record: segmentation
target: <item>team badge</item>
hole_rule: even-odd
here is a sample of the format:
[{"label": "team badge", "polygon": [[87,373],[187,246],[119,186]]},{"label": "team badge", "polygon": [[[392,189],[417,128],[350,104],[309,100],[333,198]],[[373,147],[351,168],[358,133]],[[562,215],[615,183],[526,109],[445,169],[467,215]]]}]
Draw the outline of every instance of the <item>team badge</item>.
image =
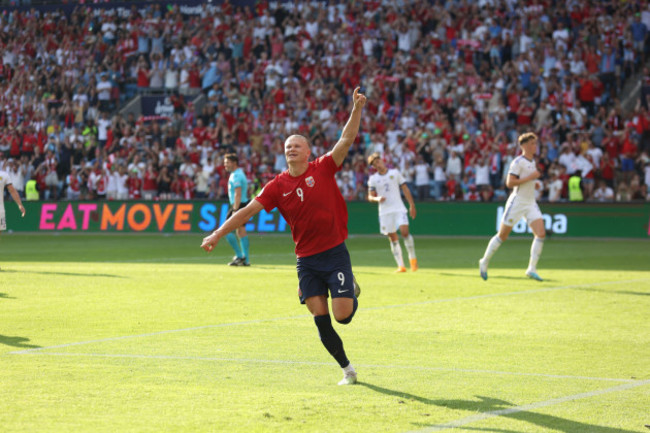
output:
[{"label": "team badge", "polygon": [[315,185],[315,181],[313,177],[312,176],[308,176],[310,177],[305,178],[305,182],[307,186],[312,187]]}]

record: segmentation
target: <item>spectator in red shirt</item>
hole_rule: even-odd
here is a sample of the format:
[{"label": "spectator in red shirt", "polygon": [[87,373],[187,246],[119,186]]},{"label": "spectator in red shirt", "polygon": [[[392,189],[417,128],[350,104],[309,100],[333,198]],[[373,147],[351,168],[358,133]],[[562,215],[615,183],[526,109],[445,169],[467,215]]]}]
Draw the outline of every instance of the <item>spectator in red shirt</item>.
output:
[{"label": "spectator in red shirt", "polygon": [[150,78],[153,72],[148,68],[147,62],[142,55],[138,60],[138,65],[136,70],[137,80],[137,86],[139,91],[143,92],[150,87]]},{"label": "spectator in red shirt", "polygon": [[517,115],[521,101],[520,95],[520,91],[516,88],[517,84],[513,83],[508,90],[506,95],[508,104],[508,118],[513,121],[517,121]]},{"label": "spectator in red shirt", "polygon": [[142,181],[139,177],[137,169],[134,169],[129,172],[129,177],[127,181],[128,191],[128,195],[129,199],[134,200],[139,200],[142,196]]},{"label": "spectator in red shirt", "polygon": [[610,158],[609,153],[604,153],[601,159],[600,164],[600,177],[606,182],[607,186],[612,187],[614,186],[614,182],[616,165],[614,159]]},{"label": "spectator in red shirt", "polygon": [[452,201],[456,199],[456,191],[458,184],[455,178],[455,175],[451,174],[449,174],[448,179],[445,185],[446,189],[446,191],[447,199]]},{"label": "spectator in red shirt", "polygon": [[188,80],[189,84],[189,89],[190,94],[194,94],[198,93],[201,88],[201,83],[200,70],[197,61],[195,60],[190,67],[188,72],[189,72]]},{"label": "spectator in red shirt", "polygon": [[578,80],[578,98],[586,109],[589,116],[593,116],[595,113],[595,108],[596,88],[593,76],[588,76],[586,70]]},{"label": "spectator in red shirt", "polygon": [[155,169],[154,164],[150,162],[147,166],[147,168],[143,176],[143,198],[146,200],[152,200],[156,195],[158,188],[157,177],[158,179],[158,174]]},{"label": "spectator in red shirt", "polygon": [[180,184],[181,198],[185,200],[189,200],[193,198],[194,194],[194,189],[195,185],[191,178],[190,178],[186,172],[181,174]]},{"label": "spectator in red shirt", "polygon": [[631,136],[630,130],[631,128],[627,128],[624,135],[620,158],[621,164],[621,170],[623,174],[623,180],[626,182],[630,180],[632,176],[635,172],[635,167],[634,165],[637,154],[638,149],[634,139]]},{"label": "spectator in red shirt", "polygon": [[[16,159],[21,157],[21,139],[17,130],[13,130],[9,133],[9,137],[8,139],[10,143],[10,147],[9,154],[12,158]],[[24,155],[30,156],[28,153]]]},{"label": "spectator in red shirt", "polygon": [[517,123],[520,125],[526,125],[526,126],[531,124],[532,118],[534,111],[532,104],[529,100],[525,100],[520,106],[517,112]]},{"label": "spectator in red shirt", "polygon": [[21,154],[30,157],[34,153],[34,149],[37,145],[37,136],[32,126],[28,126],[26,133],[22,136],[22,147]]},{"label": "spectator in red shirt", "polygon": [[196,124],[196,125],[193,129],[192,133],[195,138],[197,143],[203,143],[204,140],[207,139],[207,130],[203,123],[203,119],[197,119]]}]

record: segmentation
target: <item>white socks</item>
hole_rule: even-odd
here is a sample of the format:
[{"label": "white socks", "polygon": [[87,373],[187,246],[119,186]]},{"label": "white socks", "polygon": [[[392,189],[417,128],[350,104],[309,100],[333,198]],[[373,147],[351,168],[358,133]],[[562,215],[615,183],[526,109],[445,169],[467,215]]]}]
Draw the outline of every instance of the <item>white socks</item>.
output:
[{"label": "white socks", "polygon": [[499,248],[501,246],[502,242],[498,235],[494,235],[489,242],[489,243],[484,254],[483,259],[485,262],[489,262],[489,261]]},{"label": "white socks", "polygon": [[390,245],[392,253],[398,266],[399,267],[403,268],[404,266],[402,252],[399,240],[395,241],[390,241]]},{"label": "white socks", "polygon": [[535,271],[537,264],[542,252],[545,238],[541,238],[535,237],[532,243],[530,253],[530,258],[528,268],[528,270]]},{"label": "white socks", "polygon": [[409,234],[408,237],[404,238],[404,243],[408,253],[409,259],[415,259],[416,255],[414,245],[414,240],[411,234]]}]

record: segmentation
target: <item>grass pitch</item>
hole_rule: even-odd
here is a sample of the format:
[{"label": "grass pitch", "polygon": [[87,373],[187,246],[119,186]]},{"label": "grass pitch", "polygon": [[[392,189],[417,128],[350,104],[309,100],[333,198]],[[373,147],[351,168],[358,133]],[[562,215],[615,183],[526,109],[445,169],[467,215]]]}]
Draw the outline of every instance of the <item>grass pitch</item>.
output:
[{"label": "grass pitch", "polygon": [[360,384],[339,388],[340,369],[321,345],[314,323],[298,300],[293,245],[288,236],[251,236],[252,267],[240,269],[224,265],[233,255],[225,241],[210,255],[199,249],[201,236],[107,235],[1,235],[0,242],[0,432],[429,432],[436,431],[609,433],[650,432],[644,425],[650,423],[650,243],[642,241],[547,240],[539,266],[542,284],[524,277],[531,240],[510,239],[493,258],[486,283],[478,277],[477,261],[487,245],[487,239],[443,239],[415,237],[421,270],[397,275],[388,243],[382,236],[352,238],[348,242],[355,274],[362,288],[359,311],[350,326],[335,325],[358,372]]}]

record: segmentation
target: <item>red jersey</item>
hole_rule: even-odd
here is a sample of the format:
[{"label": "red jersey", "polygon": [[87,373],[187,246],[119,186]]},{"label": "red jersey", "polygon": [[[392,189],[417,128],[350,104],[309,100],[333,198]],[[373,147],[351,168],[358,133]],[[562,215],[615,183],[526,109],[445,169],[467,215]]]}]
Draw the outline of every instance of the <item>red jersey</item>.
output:
[{"label": "red jersey", "polygon": [[143,190],[148,191],[153,191],[157,190],[157,174],[155,171],[151,172],[148,170],[144,173],[143,178]]},{"label": "red jersey", "polygon": [[138,68],[137,71],[137,86],[140,87],[149,87],[150,84],[148,70],[142,68]]},{"label": "red jersey", "polygon": [[74,175],[68,175],[67,178],[67,182],[71,190],[71,191],[78,192],[80,191],[80,184],[78,176]]},{"label": "red jersey", "polygon": [[342,168],[337,167],[330,154],[326,154],[314,161],[310,162],[306,172],[297,177],[292,177],[287,170],[277,176],[267,184],[255,199],[261,203],[268,213],[276,206],[291,228],[293,239],[296,245],[295,252],[298,257],[310,256],[332,248],[342,243],[347,237],[348,232],[347,228],[348,216],[346,204],[333,175]]},{"label": "red jersey", "polygon": [[140,199],[141,195],[142,180],[137,177],[129,177],[127,180],[129,199]]}]

